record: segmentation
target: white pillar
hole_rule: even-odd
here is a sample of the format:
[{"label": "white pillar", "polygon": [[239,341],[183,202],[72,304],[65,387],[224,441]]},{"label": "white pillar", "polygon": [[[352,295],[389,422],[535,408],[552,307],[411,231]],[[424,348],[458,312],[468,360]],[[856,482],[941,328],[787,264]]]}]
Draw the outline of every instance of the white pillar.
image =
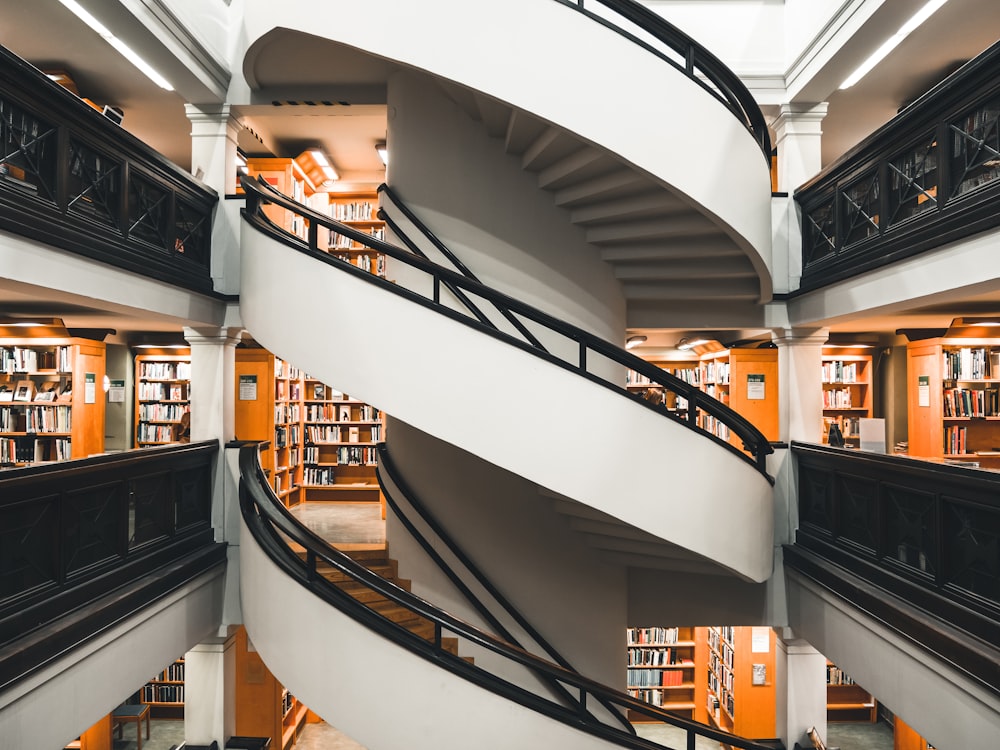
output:
[{"label": "white pillar", "polygon": [[[775,292],[795,291],[799,286],[802,273],[801,254],[801,224],[793,196],[795,190],[817,174],[822,169],[821,140],[822,131],[821,124],[827,112],[827,102],[811,104],[783,104],[772,125],[775,132],[775,145],[777,152],[777,189],[788,194],[782,206],[775,205],[774,223],[776,228],[773,251],[776,256],[783,253],[787,256],[787,270],[780,278],[774,278]],[[775,270],[786,267],[779,257],[774,260]]]},{"label": "white pillar", "polygon": [[185,654],[185,686],[184,733],[186,742],[193,745],[209,745],[215,740],[220,748],[224,747],[226,740],[235,734],[235,682],[236,666],[235,643],[233,636],[212,639],[199,644]]},{"label": "white pillar", "polygon": [[[222,447],[235,437],[235,347],[241,336],[241,329],[220,327],[194,329],[186,327],[183,334],[191,347],[191,441],[217,439],[220,443],[220,466],[222,462]],[[219,469],[215,474],[212,519],[217,541],[223,541],[225,521],[225,471]]]},{"label": "white pillar", "polygon": [[797,741],[807,748],[811,746],[805,732],[814,727],[825,742],[827,738],[826,685],[826,658],[805,641],[795,638],[792,630],[778,630],[776,671],[778,676],[776,702],[778,736],[787,748],[792,748]]},{"label": "white pillar", "polygon": [[242,204],[235,201],[226,201],[225,196],[235,195],[237,180],[236,162],[238,135],[244,125],[231,114],[229,104],[186,104],[185,109],[192,126],[192,151],[191,170],[195,177],[217,192],[221,198],[213,223],[211,273],[216,291],[227,294],[239,294],[239,208]]}]

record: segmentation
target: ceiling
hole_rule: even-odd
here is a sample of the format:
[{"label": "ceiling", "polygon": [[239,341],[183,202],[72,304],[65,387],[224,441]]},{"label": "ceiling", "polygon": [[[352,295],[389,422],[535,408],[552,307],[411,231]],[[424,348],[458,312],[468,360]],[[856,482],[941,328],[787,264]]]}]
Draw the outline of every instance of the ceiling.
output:
[{"label": "ceiling", "polygon": [[[262,48],[245,75],[259,89],[258,102],[237,112],[249,128],[241,134],[240,145],[250,155],[294,156],[312,145],[324,147],[343,179],[380,182],[385,174],[373,147],[386,136],[385,83],[392,64],[345,50],[307,35],[283,32]],[[829,109],[823,124],[823,162],[830,163],[894,115],[900,107],[1000,38],[1000,3],[977,0],[950,0],[931,20],[915,32],[859,84],[845,91],[835,90],[850,66],[882,42],[870,33],[858,33],[836,59],[828,60],[796,98],[802,101],[828,101]],[[190,126],[185,114],[183,93],[163,91],[149,82],[56,0],[9,1],[4,4],[0,43],[42,69],[68,70],[82,95],[101,105],[112,105],[125,111],[122,126],[181,166],[190,170]],[[902,327],[943,327],[958,314],[1000,313],[1000,295],[989,294],[963,301],[950,300],[912,311],[905,320],[897,316],[834,323],[833,329],[890,332]],[[87,307],[78,301],[46,299],[40,290],[5,289],[0,281],[0,313],[71,314],[81,327],[98,327],[84,320]],[[170,327],[172,323],[93,311],[93,318],[115,319],[120,329]],[[920,0],[896,0],[888,5],[883,31],[897,27],[893,15],[919,4]],[[646,331],[652,339],[672,346],[686,331]],[[748,331],[724,331],[718,337],[731,341],[755,334]]]}]

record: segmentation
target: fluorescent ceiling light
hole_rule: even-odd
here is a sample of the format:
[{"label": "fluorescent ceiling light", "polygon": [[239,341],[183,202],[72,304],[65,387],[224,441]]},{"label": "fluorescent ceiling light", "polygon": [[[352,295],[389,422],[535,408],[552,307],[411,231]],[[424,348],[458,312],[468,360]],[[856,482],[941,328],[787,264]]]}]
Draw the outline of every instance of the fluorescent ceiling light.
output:
[{"label": "fluorescent ceiling light", "polygon": [[854,85],[882,60],[912,32],[931,16],[937,10],[948,0],[930,0],[891,37],[884,43],[849,76],[840,86],[841,91]]},{"label": "fluorescent ceiling light", "polygon": [[646,342],[648,338],[644,335],[635,335],[627,338],[625,348],[630,349],[634,348]]},{"label": "fluorescent ceiling light", "polygon": [[388,156],[387,147],[385,142],[380,142],[376,144],[375,148],[378,154],[378,155],[384,166],[387,166],[388,160]]},{"label": "fluorescent ceiling light", "polygon": [[166,79],[122,41],[116,37],[101,23],[75,0],[59,0],[63,5],[72,12],[98,34],[152,81],[165,90],[172,91],[173,87]]},{"label": "fluorescent ceiling light", "polygon": [[675,347],[679,350],[686,351],[698,346],[701,346],[710,343],[705,339],[697,339],[690,341],[684,339]]}]

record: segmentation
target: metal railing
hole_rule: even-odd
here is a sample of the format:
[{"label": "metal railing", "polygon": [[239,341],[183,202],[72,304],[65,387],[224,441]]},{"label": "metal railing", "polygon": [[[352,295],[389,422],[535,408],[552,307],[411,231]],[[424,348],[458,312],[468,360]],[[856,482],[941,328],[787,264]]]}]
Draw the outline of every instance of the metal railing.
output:
[{"label": "metal railing", "polygon": [[[760,744],[675,715],[617,691],[529,653],[480,630],[386,580],[335,549],[297,521],[275,496],[260,465],[258,444],[246,444],[240,449],[240,505],[245,524],[266,555],[287,575],[333,607],[413,653],[485,689],[570,726],[623,747],[647,750],[664,750],[662,745],[636,736],[623,729],[596,721],[585,709],[590,699],[617,706],[622,710],[643,715],[643,721],[663,722],[684,730],[687,749],[694,750],[696,739],[701,737],[743,750],[773,750],[773,745]],[[576,701],[568,706],[472,664],[441,646],[446,634],[492,653],[550,683],[556,681],[578,696]],[[384,617],[321,575],[319,565],[327,566],[434,625],[434,639],[429,641]],[[291,548],[292,543],[305,550],[303,554]]]},{"label": "metal railing", "polygon": [[[725,105],[753,136],[770,166],[772,151],[770,136],[765,119],[755,99],[737,75],[709,51],[657,13],[634,0],[555,0],[561,4],[572,8],[621,35],[678,69]],[[591,9],[596,7],[610,13],[606,16]]]},{"label": "metal railing", "polygon": [[[342,223],[293,201],[262,181],[244,177],[242,183],[247,198],[242,217],[253,227],[277,240],[318,260],[463,323],[595,382],[655,411],[711,440],[750,463],[772,483],[766,469],[766,457],[774,451],[767,438],[745,418],[697,388],[593,334],[554,317],[532,306]],[[430,297],[401,284],[392,283],[318,248],[319,227],[331,230],[405,265],[431,281]],[[571,359],[558,356],[518,337],[486,324],[443,303],[442,287],[459,289],[469,296],[479,298],[533,326],[566,342],[576,355]],[[687,414],[669,410],[662,404],[655,404],[590,370],[587,358],[600,358],[627,367],[687,402]],[[304,240],[280,228],[263,215],[262,205],[268,203],[281,207],[303,218],[308,227],[307,236]],[[743,450],[700,426],[700,416],[723,425],[742,443]]]}]

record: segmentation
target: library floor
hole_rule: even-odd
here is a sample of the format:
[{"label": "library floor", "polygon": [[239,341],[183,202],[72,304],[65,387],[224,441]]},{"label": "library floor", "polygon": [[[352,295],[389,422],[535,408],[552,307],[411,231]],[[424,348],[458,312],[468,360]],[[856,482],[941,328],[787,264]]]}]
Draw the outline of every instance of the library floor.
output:
[{"label": "library floor", "polygon": [[[291,512],[306,525],[329,542],[337,546],[360,546],[385,544],[385,526],[378,503],[310,503],[294,507]],[[831,748],[837,747],[841,750],[893,750],[893,735],[891,727],[880,722],[876,724],[828,724],[827,745]],[[361,745],[326,723],[307,725],[295,746],[295,750],[365,750]],[[183,722],[174,720],[152,720],[150,740],[142,742],[144,750],[169,750],[183,741]],[[649,724],[637,724],[637,735],[671,748],[686,748],[684,733],[669,726]],[[113,750],[136,750],[135,737],[127,732],[124,740],[116,740]],[[695,747],[699,750],[718,750],[719,744],[699,738]]]}]

